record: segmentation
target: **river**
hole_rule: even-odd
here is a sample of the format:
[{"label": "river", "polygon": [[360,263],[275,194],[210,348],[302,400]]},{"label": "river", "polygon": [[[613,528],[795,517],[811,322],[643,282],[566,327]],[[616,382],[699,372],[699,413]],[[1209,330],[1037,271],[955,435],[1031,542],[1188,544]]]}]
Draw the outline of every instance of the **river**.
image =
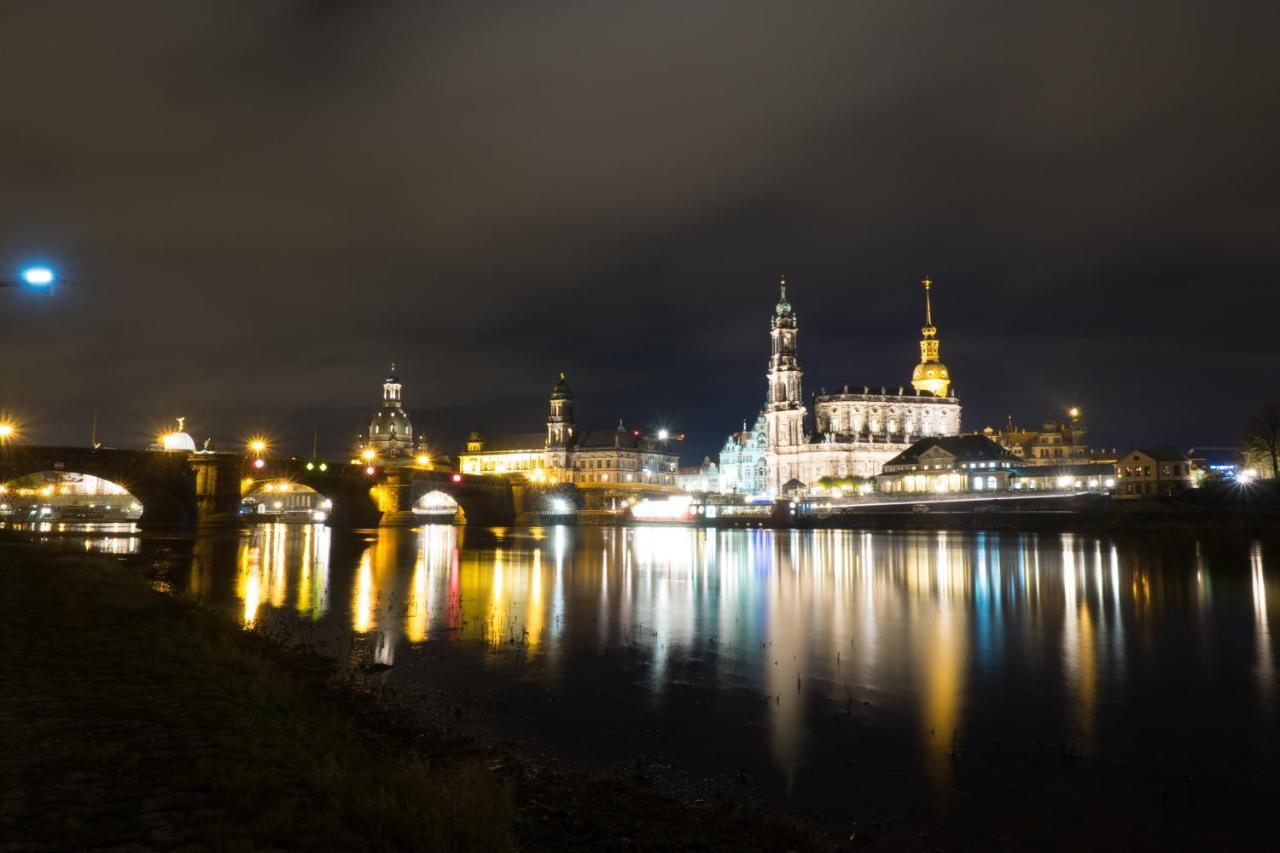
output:
[{"label": "river", "polygon": [[728,780],[846,836],[960,838],[1025,843],[1212,838],[1215,826],[1262,832],[1276,826],[1277,783],[1277,546],[1245,538],[820,531],[708,531],[670,527],[473,530],[443,525],[344,534],[321,526],[262,525],[246,535],[154,540],[119,533],[85,534],[85,548],[132,555],[162,589],[226,610],[248,628],[282,632],[389,668],[384,678],[452,710],[461,725],[476,725],[543,757],[627,768],[639,759],[693,779]]}]

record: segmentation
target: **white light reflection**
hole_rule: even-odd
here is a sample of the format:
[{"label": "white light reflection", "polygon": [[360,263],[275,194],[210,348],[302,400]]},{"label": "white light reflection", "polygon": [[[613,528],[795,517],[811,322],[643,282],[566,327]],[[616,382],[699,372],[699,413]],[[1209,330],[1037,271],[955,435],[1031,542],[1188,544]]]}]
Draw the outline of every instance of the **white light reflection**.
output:
[{"label": "white light reflection", "polygon": [[1250,565],[1251,583],[1255,620],[1256,668],[1259,697],[1265,717],[1269,720],[1273,692],[1274,666],[1270,640],[1262,546],[1260,542],[1254,541],[1250,547]]}]

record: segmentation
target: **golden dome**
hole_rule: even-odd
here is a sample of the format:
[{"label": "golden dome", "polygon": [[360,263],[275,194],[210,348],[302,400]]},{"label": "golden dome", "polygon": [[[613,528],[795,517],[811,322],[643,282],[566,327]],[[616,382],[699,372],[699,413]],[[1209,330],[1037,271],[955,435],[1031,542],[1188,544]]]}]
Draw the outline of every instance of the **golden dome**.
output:
[{"label": "golden dome", "polygon": [[946,397],[950,383],[950,375],[946,366],[937,360],[919,364],[914,368],[912,376],[912,386],[918,390],[930,392],[939,397]]}]

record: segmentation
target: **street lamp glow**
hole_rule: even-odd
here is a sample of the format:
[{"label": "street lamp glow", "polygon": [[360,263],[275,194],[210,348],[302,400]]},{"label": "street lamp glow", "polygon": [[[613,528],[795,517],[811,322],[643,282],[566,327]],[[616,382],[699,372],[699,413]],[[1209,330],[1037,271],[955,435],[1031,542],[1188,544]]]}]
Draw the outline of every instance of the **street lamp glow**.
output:
[{"label": "street lamp glow", "polygon": [[377,457],[376,451],[371,448],[368,448],[362,451],[361,456],[366,462],[371,462]]},{"label": "street lamp glow", "polygon": [[665,429],[659,429],[658,434],[658,439],[664,441],[669,438],[669,434],[668,430],[664,428]]},{"label": "street lamp glow", "polygon": [[31,286],[42,287],[50,285],[55,281],[55,274],[50,268],[39,266],[35,266],[21,270],[20,277],[24,283]]},{"label": "street lamp glow", "polygon": [[267,444],[265,440],[261,438],[253,438],[248,442],[248,447],[251,452],[256,455],[261,455],[267,450]]},{"label": "street lamp glow", "polygon": [[0,422],[0,441],[6,441],[12,438],[16,433],[16,428],[11,422]]},{"label": "street lamp glow", "polygon": [[418,466],[425,467],[429,465],[430,459],[427,454],[419,454],[416,458],[416,463]]}]

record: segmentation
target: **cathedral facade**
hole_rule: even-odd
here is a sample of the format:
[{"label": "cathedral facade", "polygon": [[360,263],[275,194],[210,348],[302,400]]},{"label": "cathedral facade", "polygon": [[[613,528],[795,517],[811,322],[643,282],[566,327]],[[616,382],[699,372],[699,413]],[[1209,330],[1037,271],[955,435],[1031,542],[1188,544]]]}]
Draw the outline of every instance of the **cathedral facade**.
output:
[{"label": "cathedral facade", "polygon": [[940,360],[940,344],[931,314],[931,281],[925,279],[926,319],[920,343],[920,360],[913,372],[910,387],[843,387],[838,393],[814,396],[812,421],[802,394],[802,375],[798,354],[798,319],[787,297],[785,279],[781,284],[780,297],[770,321],[771,353],[767,375],[766,405],[756,429],[764,432],[755,440],[764,445],[765,491],[774,495],[811,489],[823,478],[873,477],[881,472],[883,464],[923,437],[957,435],[960,431],[961,405],[955,395],[949,370]]}]

